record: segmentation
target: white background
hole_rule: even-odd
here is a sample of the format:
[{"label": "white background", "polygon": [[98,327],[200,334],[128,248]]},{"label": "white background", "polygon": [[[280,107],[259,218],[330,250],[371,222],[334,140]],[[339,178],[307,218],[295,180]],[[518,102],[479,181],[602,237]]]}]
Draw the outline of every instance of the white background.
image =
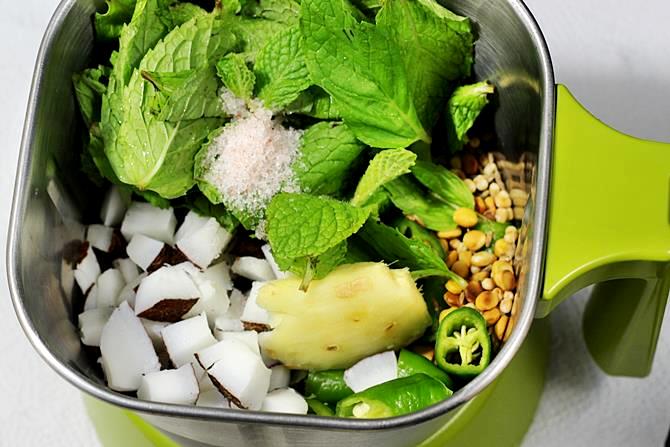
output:
[{"label": "white background", "polygon": [[[596,116],[618,129],[637,136],[670,142],[670,3],[665,0],[626,1],[622,0],[527,0],[548,40],[558,81],[567,85]],[[525,440],[524,446],[662,446],[670,425],[670,317],[667,313],[652,375],[645,379],[609,378],[600,372],[590,359],[580,338],[580,314],[584,302],[583,297],[566,302],[551,316],[554,329],[551,363],[544,395],[535,422]],[[78,392],[64,382],[39,359],[23,336],[11,308],[8,292],[5,287],[0,300],[0,354],[0,446],[95,446],[99,444],[84,413]],[[0,146],[3,156],[0,165],[0,237],[4,247],[20,135],[34,62],[40,39],[58,0],[0,0]],[[0,256],[0,271],[5,275],[4,258]],[[612,204],[621,207],[625,217],[625,204]]]}]

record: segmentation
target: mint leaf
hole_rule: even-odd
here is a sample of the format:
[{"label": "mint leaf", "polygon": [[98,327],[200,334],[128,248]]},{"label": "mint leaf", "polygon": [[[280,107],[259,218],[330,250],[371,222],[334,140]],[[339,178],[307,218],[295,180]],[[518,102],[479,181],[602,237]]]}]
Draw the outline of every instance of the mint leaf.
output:
[{"label": "mint leaf", "polygon": [[287,258],[315,257],[340,243],[359,230],[369,215],[369,210],[354,207],[346,203],[327,197],[318,197],[306,194],[280,193],[273,198],[266,211],[268,238],[273,251],[277,256]]},{"label": "mint leaf", "polygon": [[107,10],[103,13],[95,13],[95,24],[96,36],[99,40],[106,41],[110,41],[119,37],[123,26],[131,20],[137,0],[106,0]]},{"label": "mint leaf", "polygon": [[448,101],[446,118],[448,143],[451,150],[454,151],[460,150],[464,144],[468,141],[467,132],[473,125],[482,110],[488,103],[488,95],[494,93],[494,86],[485,81],[474,84],[458,87],[452,94]]},{"label": "mint leaf", "polygon": [[205,180],[205,176],[207,172],[208,166],[206,162],[209,148],[213,141],[224,131],[224,127],[221,127],[210,132],[205,142],[203,143],[195,156],[194,163],[194,178],[198,187],[198,188],[209,201],[214,204],[220,204],[224,201],[222,196],[216,187]]},{"label": "mint leaf", "polygon": [[371,196],[384,184],[391,181],[400,176],[410,172],[410,168],[414,165],[417,155],[404,149],[392,149],[379,152],[371,161],[365,173],[359,182],[351,202],[355,206],[363,206]]},{"label": "mint leaf", "polygon": [[256,80],[254,73],[248,68],[244,59],[240,54],[232,53],[227,55],[217,63],[216,68],[219,77],[222,81],[225,87],[229,89],[236,97],[246,100],[250,100],[252,96]]},{"label": "mint leaf", "polygon": [[286,113],[296,113],[320,119],[329,120],[337,120],[341,119],[341,115],[334,104],[332,97],[326,92],[318,86],[311,86],[300,94],[297,99],[285,108]]},{"label": "mint leaf", "polygon": [[407,238],[397,230],[382,223],[372,220],[368,220],[358,233],[356,237],[363,241],[378,254],[381,259],[388,264],[396,266],[409,268],[413,272],[422,272],[418,277],[433,276],[442,276],[456,281],[463,286],[467,285],[464,279],[449,270],[444,261],[430,248],[420,241]]},{"label": "mint leaf", "polygon": [[100,113],[102,102],[102,97],[105,93],[107,89],[107,84],[110,71],[108,67],[100,66],[97,68],[89,68],[80,73],[73,75],[73,84],[80,111],[87,127],[89,127],[94,123],[100,121]]},{"label": "mint leaf", "polygon": [[346,123],[361,141],[371,146],[381,148],[405,148],[418,139],[430,142],[430,137],[423,128],[413,103],[404,66],[397,62],[403,59],[400,50],[387,33],[371,24],[357,21],[354,15],[357,11],[345,0],[303,0],[301,5],[300,22],[305,51],[305,61],[312,80],[332,96]]},{"label": "mint leaf", "polygon": [[295,100],[301,92],[309,87],[311,83],[307,69],[303,58],[302,41],[299,28],[295,26],[281,32],[268,42],[266,46],[259,52],[254,69],[257,81],[256,89],[258,98],[262,100],[267,108],[274,110],[279,109]]},{"label": "mint leaf", "polygon": [[194,156],[208,135],[222,124],[222,119],[210,118],[172,122],[162,121],[152,113],[147,104],[152,104],[158,92],[154,86],[142,78],[141,72],[176,72],[199,69],[211,66],[236,44],[234,36],[226,30],[223,22],[211,14],[193,19],[172,31],[150,51],[145,56],[124,90],[122,104],[123,120],[119,128],[116,144],[106,147],[106,153],[120,180],[142,190],[149,189],[166,198],[174,198],[182,195],[194,185],[193,172]]},{"label": "mint leaf", "polygon": [[178,3],[170,6],[170,10],[172,19],[174,26],[179,26],[199,16],[203,16],[207,14],[206,10],[192,3],[184,2],[186,3]]},{"label": "mint leaf", "polygon": [[411,93],[417,113],[425,127],[429,129],[434,125],[445,98],[449,81],[469,76],[473,58],[473,37],[470,21],[466,18],[457,16],[444,8],[434,0],[387,0],[377,16],[377,26],[384,29],[394,40],[399,47],[407,75],[407,86]]},{"label": "mint leaf", "polygon": [[420,242],[430,248],[442,259],[443,259],[446,254],[435,232],[428,230],[417,223],[403,217],[394,222],[393,226],[402,234],[409,239]]},{"label": "mint leaf", "polygon": [[426,228],[437,231],[447,231],[457,227],[453,220],[454,206],[447,204],[425,192],[408,177],[404,176],[385,184],[384,187],[389,194],[389,196],[394,205],[400,209],[407,216],[413,215],[418,218]]},{"label": "mint leaf", "polygon": [[289,25],[295,24],[300,10],[300,2],[293,0],[262,0],[258,1],[252,1],[248,2],[243,13],[246,15]]},{"label": "mint leaf", "polygon": [[200,69],[175,72],[156,72],[142,71],[141,74],[144,79],[152,84],[157,91],[153,98],[154,100],[150,106],[158,120],[175,122],[183,120],[192,120],[207,117],[221,117],[225,115],[218,93],[218,82],[214,67],[205,67]]},{"label": "mint leaf", "polygon": [[295,259],[282,258],[275,256],[275,260],[282,271],[290,272],[298,276],[305,276],[311,268],[314,279],[320,279],[324,277],[338,266],[347,263],[348,259],[347,255],[348,251],[347,242],[343,241],[315,258],[304,257]]},{"label": "mint leaf", "polygon": [[230,232],[232,232],[239,226],[239,222],[235,218],[225,206],[220,204],[212,204],[203,194],[197,193],[190,193],[186,196],[184,204],[185,207],[196,212],[202,216],[214,217],[220,225]]},{"label": "mint leaf", "polygon": [[451,171],[443,166],[424,161],[417,161],[412,170],[413,176],[436,196],[447,203],[456,207],[474,208],[474,199],[473,195],[463,180]]},{"label": "mint leaf", "polygon": [[302,137],[302,143],[299,157],[293,165],[293,169],[303,190],[314,194],[335,195],[340,192],[347,178],[348,173],[352,165],[362,151],[364,147],[356,138],[346,125],[327,122],[321,122],[307,129]]}]

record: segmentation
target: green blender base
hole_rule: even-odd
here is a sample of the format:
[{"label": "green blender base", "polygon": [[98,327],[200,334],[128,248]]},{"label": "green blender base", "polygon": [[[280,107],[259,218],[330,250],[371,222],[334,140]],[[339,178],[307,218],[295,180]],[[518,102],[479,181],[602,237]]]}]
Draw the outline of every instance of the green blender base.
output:
[{"label": "green blender base", "polygon": [[[511,363],[493,384],[468,403],[462,406],[448,423],[436,434],[421,444],[421,447],[454,447],[467,445],[468,447],[519,446],[532,421],[543,390],[546,369],[549,357],[550,328],[548,318],[535,321],[523,345]],[[102,445],[108,447],[123,445],[138,447],[180,447],[177,443],[130,411],[118,408],[85,395],[84,402]]]}]

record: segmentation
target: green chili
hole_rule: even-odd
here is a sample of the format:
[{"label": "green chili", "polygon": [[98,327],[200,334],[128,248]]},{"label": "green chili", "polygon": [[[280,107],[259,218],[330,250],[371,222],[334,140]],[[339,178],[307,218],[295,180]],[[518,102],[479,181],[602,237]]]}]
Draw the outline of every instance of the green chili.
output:
[{"label": "green chili", "polygon": [[318,400],[309,397],[306,401],[309,409],[311,413],[321,416],[335,416],[334,412],[329,406]]},{"label": "green chili", "polygon": [[335,403],[354,393],[347,385],[344,380],[344,370],[326,370],[328,371],[309,372],[305,382],[305,396],[313,396],[319,401],[327,403]]},{"label": "green chili", "polygon": [[398,377],[408,377],[419,373],[423,373],[445,384],[448,388],[453,389],[453,382],[448,375],[423,356],[404,349],[400,351],[398,358]]},{"label": "green chili", "polygon": [[437,365],[451,376],[466,378],[471,378],[481,373],[490,362],[491,352],[491,342],[485,319],[477,310],[467,307],[462,307],[447,314],[440,324],[436,337],[435,354]]},{"label": "green chili", "polygon": [[419,373],[408,377],[400,378],[377,385],[343,399],[337,404],[336,415],[341,417],[360,418],[382,418],[396,416],[417,411],[450,397],[452,393],[443,383],[423,373]]}]

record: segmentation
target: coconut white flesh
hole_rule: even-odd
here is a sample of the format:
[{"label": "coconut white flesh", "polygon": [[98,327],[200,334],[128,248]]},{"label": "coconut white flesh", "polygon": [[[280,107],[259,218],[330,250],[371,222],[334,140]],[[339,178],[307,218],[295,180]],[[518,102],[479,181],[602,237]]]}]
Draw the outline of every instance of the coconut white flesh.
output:
[{"label": "coconut white flesh", "polygon": [[134,280],[140,275],[140,271],[137,265],[129,258],[123,258],[114,260],[112,264],[114,268],[119,270],[123,276],[125,282],[127,283]]},{"label": "coconut white flesh", "polygon": [[130,259],[143,270],[147,271],[147,269],[161,252],[165,244],[160,241],[141,234],[137,234],[132,237],[126,248],[126,251]]},{"label": "coconut white flesh", "polygon": [[88,226],[86,239],[92,246],[104,252],[108,252],[110,248],[112,240],[113,233],[113,229],[103,225],[96,224]]},{"label": "coconut white flesh", "polygon": [[255,410],[260,409],[269,387],[271,372],[263,363],[259,356],[240,341],[233,339],[221,341],[220,353],[221,357],[208,371],[213,383],[234,403],[246,409]]},{"label": "coconut white flesh", "polygon": [[147,273],[142,273],[133,280],[128,282],[121,291],[119,295],[118,301],[121,302],[127,301],[130,307],[134,309],[135,303],[136,294],[135,290],[139,285],[142,280],[148,276]]},{"label": "coconut white flesh", "polygon": [[198,380],[200,392],[203,393],[211,390],[215,390],[216,392],[220,394],[214,385],[211,381],[208,375],[209,374],[205,374]]},{"label": "coconut white flesh", "polygon": [[271,245],[267,244],[263,246],[262,245],[261,249],[274,274],[277,279],[281,279],[286,278],[288,274],[280,269],[275,260],[270,246]]},{"label": "coconut white flesh", "polygon": [[269,387],[268,391],[272,391],[274,390],[288,387],[290,380],[290,370],[282,365],[276,365],[271,367],[271,375]]},{"label": "coconut white flesh", "polygon": [[84,294],[94,284],[101,272],[99,264],[90,244],[89,245],[85,256],[82,260],[75,268],[74,274],[75,280]]},{"label": "coconut white flesh", "polygon": [[98,293],[98,288],[95,283],[89,290],[86,296],[84,307],[84,311],[92,310],[98,307],[97,299]]},{"label": "coconut white flesh", "polygon": [[269,326],[271,321],[269,312],[258,305],[257,300],[260,289],[265,285],[265,282],[254,281],[252,285],[249,295],[246,301],[244,309],[240,318],[243,323],[245,322],[265,325]]},{"label": "coconut white flesh", "polygon": [[220,316],[215,319],[214,328],[215,336],[220,339],[218,334],[229,331],[240,332],[244,330],[244,326],[240,320],[247,298],[244,294],[237,289],[233,289],[230,294],[229,298],[230,304],[226,313]]},{"label": "coconut white flesh", "polygon": [[157,352],[165,349],[165,347],[161,333],[164,328],[170,325],[170,323],[166,322],[155,321],[142,318],[140,318],[145,330],[149,336]]},{"label": "coconut white flesh", "polygon": [[100,214],[101,220],[105,226],[115,226],[121,223],[127,208],[127,204],[119,190],[116,186],[112,186],[107,192],[103,200]]},{"label": "coconut white flesh", "polygon": [[355,392],[359,392],[374,386],[397,378],[397,360],[394,351],[387,351],[382,353],[376,354],[362,359],[344,372],[344,382]]},{"label": "coconut white flesh", "polygon": [[258,339],[258,333],[255,331],[224,331],[219,334],[220,340],[228,340],[233,339],[239,341],[243,343],[256,354],[261,355]]},{"label": "coconut white flesh", "polygon": [[87,346],[100,346],[100,339],[102,331],[109,318],[114,310],[114,307],[103,307],[85,311],[78,316],[78,324],[82,343]]},{"label": "coconut white flesh", "polygon": [[254,281],[269,281],[276,278],[272,268],[267,260],[249,256],[246,256],[237,258],[231,267],[232,272],[236,274]]},{"label": "coconut white flesh", "polygon": [[187,364],[177,369],[160,371],[147,374],[142,378],[141,384],[137,392],[138,398],[149,401],[176,404],[191,405],[195,403],[199,394],[199,387],[191,364]]},{"label": "coconut white flesh", "polygon": [[125,281],[120,271],[113,268],[107,270],[100,275],[96,281],[97,289],[97,307],[104,307],[109,306],[114,307],[120,304],[119,296],[125,285]]},{"label": "coconut white flesh", "polygon": [[222,290],[231,291],[233,288],[233,284],[230,275],[230,266],[224,262],[219,263],[208,267],[203,273],[204,279],[211,281],[214,286],[216,290]]},{"label": "coconut white flesh", "polygon": [[[200,291],[189,274],[183,269],[176,266],[164,266],[149,275],[141,281],[136,293],[135,304],[135,313],[144,317],[160,321],[175,321],[182,317],[190,308],[193,304],[188,302],[200,298]],[[153,312],[166,305],[165,300],[175,300],[170,304],[170,308],[163,311]]]},{"label": "coconut white flesh", "polygon": [[235,340],[241,342],[252,351],[260,356],[260,349],[258,345],[258,334],[254,331],[246,331],[242,332],[225,332],[221,333],[221,337],[219,342],[200,351],[195,354],[199,364],[205,369],[209,369],[215,363],[223,358],[223,353],[227,345],[222,341],[231,340]]},{"label": "coconut white flesh", "polygon": [[195,282],[200,292],[200,298],[187,314],[183,317],[186,318],[205,312],[207,316],[210,327],[214,327],[216,318],[226,313],[230,303],[225,283],[216,280],[218,275],[208,274],[208,271],[201,272],[194,268],[192,269],[186,269],[187,272]]},{"label": "coconut white flesh", "polygon": [[134,235],[141,234],[168,244],[172,244],[174,239],[174,234],[177,221],[172,208],[164,209],[159,208],[147,203],[133,202],[130,206],[124,217],[121,227],[121,232],[126,239],[131,240]]},{"label": "coconut white flesh", "polygon": [[109,388],[118,391],[134,391],[139,388],[143,375],[160,370],[160,363],[152,343],[141,322],[127,303],[123,302],[112,314],[102,331],[100,339],[100,347],[103,367]]},{"label": "coconut white flesh", "polygon": [[203,217],[192,211],[190,211],[186,216],[184,221],[175,235],[176,246],[183,253],[195,264],[204,269],[208,267],[214,259],[218,257],[232,238],[232,234],[225,230],[213,217]]},{"label": "coconut white flesh", "polygon": [[209,346],[214,345],[217,341],[213,336],[208,325],[206,315],[202,314],[195,317],[172,324],[163,329],[161,332],[162,337],[171,360],[176,367],[180,367],[195,360],[194,353],[200,351]]},{"label": "coconut white flesh", "polygon": [[261,411],[280,413],[299,414],[307,414],[308,406],[306,401],[303,396],[302,396],[292,388],[285,388],[281,389],[277,389],[268,393],[263,402],[261,407]]},{"label": "coconut white flesh", "polygon": [[230,403],[217,389],[213,388],[205,391],[201,391],[196,403],[196,406],[204,407],[217,408],[230,408]]}]

